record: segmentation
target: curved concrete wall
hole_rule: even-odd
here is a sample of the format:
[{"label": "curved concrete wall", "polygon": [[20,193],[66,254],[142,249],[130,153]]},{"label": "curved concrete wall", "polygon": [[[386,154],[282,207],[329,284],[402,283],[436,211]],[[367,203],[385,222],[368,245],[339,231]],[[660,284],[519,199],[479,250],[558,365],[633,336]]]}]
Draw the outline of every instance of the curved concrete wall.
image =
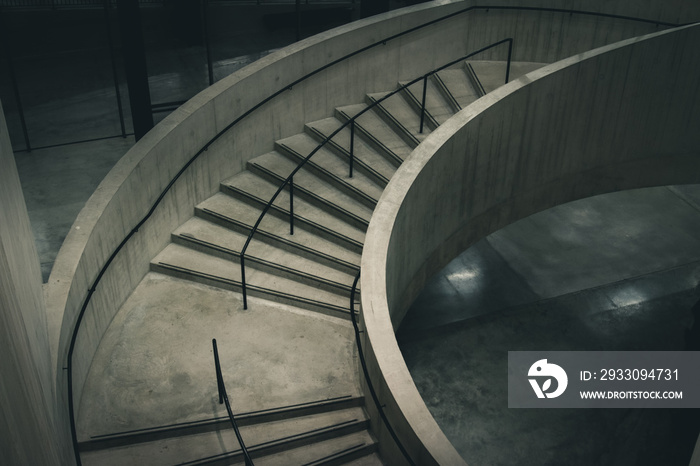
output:
[{"label": "curved concrete wall", "polygon": [[69,464],[72,457],[66,433],[57,431],[54,424],[55,410],[49,343],[39,261],[2,107],[0,102],[0,194],[0,356],[0,457],[3,463],[11,465],[30,464],[52,465]]},{"label": "curved concrete wall", "polygon": [[400,322],[409,305],[432,275],[476,241],[512,222],[555,205],[606,192],[650,186],[700,182],[700,54],[700,24],[628,40],[566,59],[531,73],[500,88],[472,104],[431,134],[413,153],[389,183],[373,215],[366,239],[362,262],[362,306],[367,350],[374,380],[384,380],[380,390],[403,439],[420,463],[454,464],[454,450],[446,444],[446,439],[435,434],[437,427],[415,388],[395,340],[387,337]]},{"label": "curved concrete wall", "polygon": [[[217,190],[219,181],[240,171],[249,159],[272,149],[274,140],[300,132],[305,122],[331,115],[332,107],[359,102],[366,92],[392,88],[398,80],[412,77],[506,36],[515,37],[514,60],[551,61],[612,41],[658,29],[654,25],[557,13],[497,11],[474,11],[382,45],[314,76],[263,107],[222,136],[174,185],[154,214],[113,261],[96,290],[79,333],[74,358],[75,407],[79,405],[83,384],[98,344],[117,310],[148,270],[149,261],[168,243],[170,232],[193,214],[193,206]],[[133,147],[106,177],[78,217],[57,258],[48,285],[49,332],[59,405],[65,408],[66,385],[64,370],[71,334],[89,287],[114,249],[144,215],[181,166],[215,134],[262,99],[309,72],[380,39],[476,3],[449,1],[421,5],[382,15],[338,28],[282,49],[208,88],[173,113]],[[492,51],[482,58],[505,58],[506,49]],[[658,8],[650,17],[655,18],[663,8]],[[68,419],[64,408],[61,421]]]}]

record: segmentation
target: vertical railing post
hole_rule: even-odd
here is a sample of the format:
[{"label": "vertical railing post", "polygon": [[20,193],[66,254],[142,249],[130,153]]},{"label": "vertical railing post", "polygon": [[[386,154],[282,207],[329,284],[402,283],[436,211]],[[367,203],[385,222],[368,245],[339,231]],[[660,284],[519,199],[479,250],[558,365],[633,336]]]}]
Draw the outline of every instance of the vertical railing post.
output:
[{"label": "vertical railing post", "polygon": [[424,75],[423,83],[423,87],[422,98],[421,109],[420,126],[419,133],[423,133],[424,122],[425,114],[426,96],[427,86],[427,82],[429,74]]},{"label": "vertical railing post", "polygon": [[509,78],[511,62],[512,52],[513,40],[512,38],[508,40],[509,45],[508,48],[508,53],[507,64],[505,81],[506,85],[509,81]]},{"label": "vertical railing post", "polygon": [[293,208],[294,190],[294,184],[293,177],[294,176],[290,177],[290,189],[289,187],[290,195],[290,235],[294,235],[294,212]]},{"label": "vertical railing post", "polygon": [[212,343],[215,361],[216,374],[218,394],[219,396],[219,403],[222,404],[224,403],[222,385],[222,376],[220,370],[220,365],[219,361],[218,350],[216,342],[216,339],[212,339]]},{"label": "vertical railing post", "polygon": [[110,0],[104,0],[104,7],[105,27],[109,51],[116,98],[120,123],[122,137],[126,139],[126,131],[119,83],[114,48],[112,37],[109,11],[111,7]]},{"label": "vertical railing post", "polygon": [[241,283],[243,299],[243,309],[247,311],[247,292],[246,288],[245,269],[245,265],[244,252],[242,251],[240,256],[241,270]]},{"label": "vertical railing post", "polygon": [[349,176],[351,179],[353,175],[354,155],[354,143],[355,121],[354,117],[351,121],[350,130],[350,149],[349,172]]}]

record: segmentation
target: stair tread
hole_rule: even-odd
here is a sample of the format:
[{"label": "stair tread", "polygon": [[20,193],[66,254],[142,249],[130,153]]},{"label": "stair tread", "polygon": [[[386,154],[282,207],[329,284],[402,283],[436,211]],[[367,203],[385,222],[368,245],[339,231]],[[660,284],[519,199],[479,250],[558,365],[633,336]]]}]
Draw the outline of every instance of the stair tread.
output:
[{"label": "stair tread", "polygon": [[[371,145],[366,142],[356,133],[353,144],[353,151],[355,159],[363,162],[379,173],[387,179],[390,179],[396,171],[397,167],[386,158],[377,152]],[[321,135],[327,137],[342,126],[343,122],[333,116],[325,119],[312,122],[307,124],[308,127],[314,129]],[[350,147],[350,137],[351,133],[349,124],[333,137],[332,141],[337,144],[349,153]]]},{"label": "stair tread", "polygon": [[[368,222],[371,217],[372,209],[358,202],[331,184],[321,179],[306,168],[302,168],[294,177],[295,186],[303,188],[321,197],[330,203]],[[278,152],[274,151],[257,157],[249,161],[249,164],[256,166],[263,167],[283,179],[287,177],[298,164]]]},{"label": "stair tread", "polygon": [[[424,125],[423,132],[419,134],[420,116],[417,111],[410,106],[410,105],[400,93],[397,93],[378,104],[388,112],[395,119],[415,138],[421,142],[431,131],[428,125]],[[375,101],[384,97],[390,92],[368,93],[369,98]],[[375,107],[376,112],[380,110]]]},{"label": "stair tread", "polygon": [[447,69],[439,71],[437,74],[448,89],[450,93],[460,106],[462,108],[464,108],[473,102],[478,99],[479,95],[471,83],[463,67],[456,69]]},{"label": "stair tread", "polygon": [[[438,87],[432,79],[427,79],[426,102],[426,111],[435,119],[438,124],[442,124],[454,114],[448,103],[443,97]],[[423,81],[418,81],[405,89],[412,95],[416,103],[419,107],[422,100],[423,86]],[[407,82],[399,82],[402,87]]]},{"label": "stair tread", "polygon": [[349,449],[362,446],[368,447],[372,454],[376,448],[376,444],[369,432],[365,430],[340,437],[313,444],[257,459],[255,461],[255,466],[275,466],[304,465],[309,463],[313,463],[331,455],[336,455]]},{"label": "stair tread", "polygon": [[[297,195],[294,199],[294,212],[296,220],[305,219],[329,229],[335,232],[360,243],[364,243],[365,233],[340,219],[313,205]],[[253,196],[262,202],[259,206],[262,210],[264,203],[269,201],[279,187],[247,170],[246,170],[223,181],[222,185],[241,190]],[[283,190],[276,199],[273,205],[284,212],[286,216],[290,214],[290,196],[288,191]],[[272,215],[269,210],[267,215]]]},{"label": "stair tread", "polygon": [[[503,61],[471,60],[469,62],[473,68],[479,80],[487,93],[492,91],[501,86],[505,83],[505,77],[507,62]],[[511,66],[509,78],[510,81],[517,79],[521,76],[546,65],[545,63],[527,62],[511,62]]]},{"label": "stair tread", "polygon": [[[290,269],[296,270],[342,284],[351,284],[354,278],[351,274],[346,273],[281,248],[253,239],[246,252],[248,256],[262,259]],[[232,251],[240,252],[248,236],[197,217],[193,217],[175,230],[174,235],[186,235]]]},{"label": "stair tread", "polygon": [[[289,222],[270,215],[266,215],[258,228],[294,244],[298,244],[304,247],[359,266],[360,255],[325,239],[301,229],[297,229],[293,235],[289,234]],[[211,211],[236,220],[245,224],[248,228],[252,228],[259,216],[260,210],[246,204],[222,193],[218,193],[199,204],[197,208]]]},{"label": "stair tread", "polygon": [[[231,280],[240,283],[241,279],[241,270],[239,265],[227,260],[212,256],[175,244],[171,243],[152,260],[153,265],[166,264],[198,273],[210,275],[227,280]],[[325,304],[342,309],[348,308],[349,304],[348,297],[320,289],[262,271],[246,267],[246,282],[248,286],[262,288]]]},{"label": "stair tread", "polygon": [[[210,432],[165,439],[102,450],[80,453],[85,465],[151,464],[156,465],[171,465],[221,455],[239,450],[240,446],[232,428],[227,423],[226,428]],[[294,436],[304,435],[314,431],[347,425],[354,422],[367,422],[367,417],[362,408],[356,407],[341,410],[247,426],[239,426],[242,439],[249,450],[265,449],[263,444]]]},{"label": "stair tread", "polygon": [[[385,122],[373,111],[367,111],[356,119],[357,124],[366,130],[388,150],[401,160],[405,160],[412,151],[412,147],[408,144]],[[347,118],[351,118],[367,108],[368,104],[362,103],[337,108],[336,111]]]},{"label": "stair tread", "polygon": [[381,460],[380,456],[376,452],[361,458],[345,463],[344,462],[345,466],[384,466],[385,463]]},{"label": "stair tread", "polygon": [[[355,188],[369,196],[376,203],[382,192],[383,188],[379,186],[365,175],[356,171],[351,179],[348,175],[348,160],[343,160],[328,149],[324,147],[317,152],[309,162],[321,167],[331,174],[337,177],[345,183]],[[319,145],[310,135],[301,133],[278,141],[277,144],[287,147],[293,150],[301,156],[305,157]]]}]

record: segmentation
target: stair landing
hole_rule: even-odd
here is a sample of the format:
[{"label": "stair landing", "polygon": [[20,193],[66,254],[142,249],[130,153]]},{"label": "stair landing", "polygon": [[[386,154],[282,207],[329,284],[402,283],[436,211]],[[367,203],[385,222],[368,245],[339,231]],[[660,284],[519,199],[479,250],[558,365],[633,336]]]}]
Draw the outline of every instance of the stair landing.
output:
[{"label": "stair landing", "polygon": [[226,416],[224,405],[219,406],[211,340],[216,337],[226,386],[234,412],[247,412],[280,407],[349,395],[359,396],[356,350],[352,325],[346,320],[251,297],[249,309],[244,311],[240,294],[149,272],[122,307],[102,340],[91,367],[81,401],[77,425],[79,442],[86,441],[95,436]]}]

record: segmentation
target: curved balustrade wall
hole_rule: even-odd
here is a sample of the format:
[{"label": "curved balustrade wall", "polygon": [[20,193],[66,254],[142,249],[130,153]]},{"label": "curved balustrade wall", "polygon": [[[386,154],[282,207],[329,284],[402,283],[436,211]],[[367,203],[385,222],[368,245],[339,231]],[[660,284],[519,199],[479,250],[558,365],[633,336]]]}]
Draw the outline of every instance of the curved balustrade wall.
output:
[{"label": "curved balustrade wall", "polygon": [[[219,181],[240,171],[249,159],[272,149],[274,140],[300,132],[305,122],[329,116],[335,106],[361,102],[366,92],[393,88],[398,80],[412,78],[454,58],[511,35],[515,40],[513,60],[552,61],[612,41],[658,29],[655,25],[624,20],[547,12],[473,11],[383,44],[319,73],[265,105],[223,135],[177,181],[150,218],[118,254],[97,286],[78,333],[73,363],[74,406],[79,406],[83,384],[98,344],[120,306],[149,269],[149,261],[168,243],[170,232],[192,215],[193,206],[217,190]],[[59,405],[65,406],[65,371],[68,348],[82,304],[96,276],[114,250],[145,214],[181,167],[216,134],[258,102],[302,76],[338,58],[391,35],[477,3],[453,1],[421,5],[374,17],[329,31],[283,49],[239,71],[196,96],[163,121],[130,150],[103,181],[80,214],[59,253],[48,284],[47,303]],[[484,55],[484,59],[505,59],[506,46]],[[660,15],[649,13],[654,20]]]},{"label": "curved balustrade wall", "polygon": [[362,262],[362,308],[366,331],[366,349],[374,381],[383,380],[384,402],[404,443],[424,463],[452,464],[451,449],[435,433],[437,427],[414,386],[394,338],[386,338],[400,322],[409,305],[432,275],[477,240],[519,219],[562,203],[612,191],[652,186],[700,182],[700,82],[696,79],[700,72],[700,26],[695,25],[625,41],[582,54],[542,68],[500,88],[466,108],[429,136],[396,173],[380,200],[369,227]]}]

